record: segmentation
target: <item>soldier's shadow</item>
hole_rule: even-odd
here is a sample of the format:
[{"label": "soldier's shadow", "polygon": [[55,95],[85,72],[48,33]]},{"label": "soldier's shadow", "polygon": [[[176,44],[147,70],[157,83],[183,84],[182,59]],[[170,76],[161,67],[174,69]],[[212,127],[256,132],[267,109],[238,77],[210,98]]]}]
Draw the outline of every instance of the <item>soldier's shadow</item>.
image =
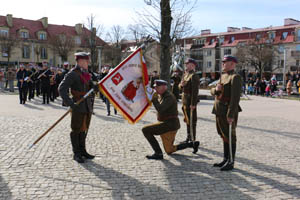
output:
[{"label": "soldier's shadow", "polygon": [[[251,172],[236,168],[232,171],[239,173],[252,179],[257,179],[257,181],[262,182],[275,188],[280,191],[288,194],[293,196],[297,198],[300,198],[300,191],[299,187],[285,183],[282,182],[268,177],[266,177],[260,174]],[[263,171],[266,173],[275,173],[279,175],[280,176],[285,176],[286,178],[285,182],[286,181],[290,179],[295,179],[300,180],[300,175],[283,169],[278,167],[266,165],[267,164],[260,163],[256,161],[247,159],[245,158],[237,157],[236,161],[242,163],[245,165],[250,166],[256,169],[257,170]],[[216,151],[204,148],[200,148],[202,151],[222,157],[221,153]]]},{"label": "soldier's shadow", "polygon": [[0,173],[0,199],[11,200],[12,198],[12,194],[7,184],[2,177]]},{"label": "soldier's shadow", "polygon": [[112,194],[112,199],[125,199],[129,197],[132,199],[146,199],[143,195],[145,191],[157,191],[156,194],[158,196],[162,199],[169,199],[170,193],[162,188],[158,186],[151,184],[146,184],[132,177],[117,171],[110,168],[105,167],[93,161],[89,161],[89,162],[85,164],[81,164],[82,167],[95,174],[101,181],[105,181],[111,188]]},{"label": "soldier's shadow", "polygon": [[[250,189],[256,191],[262,190],[236,174],[228,172],[220,172],[219,168],[214,168],[209,164],[205,162],[192,160],[193,156],[189,156],[177,154],[169,155],[176,160],[180,165],[176,165],[171,162],[167,160],[162,161],[165,166],[166,171],[165,172],[166,176],[169,181],[170,189],[175,192],[179,192],[177,186],[180,185],[184,188],[191,188],[191,191],[188,191],[188,193],[197,193],[200,191],[208,191],[213,187],[214,191],[211,190],[214,193],[220,194],[219,198],[228,199],[256,199],[246,194],[245,194],[236,188],[245,188]],[[211,194],[201,192],[201,198],[199,199],[209,199]]]}]

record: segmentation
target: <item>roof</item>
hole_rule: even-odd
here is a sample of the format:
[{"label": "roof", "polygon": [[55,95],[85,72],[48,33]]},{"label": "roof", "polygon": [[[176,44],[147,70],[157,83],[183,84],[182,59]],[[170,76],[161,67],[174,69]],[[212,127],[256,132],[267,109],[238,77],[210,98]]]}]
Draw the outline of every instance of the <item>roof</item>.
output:
[{"label": "roof", "polygon": [[[39,31],[43,31],[47,32],[49,38],[61,34],[65,34],[71,36],[78,36],[78,35],[75,29],[75,26],[60,25],[52,24],[48,24],[48,28],[44,28],[42,22],[38,20],[31,20],[19,18],[13,18],[13,26],[11,27],[9,32],[14,36],[18,35],[18,30],[22,29],[23,28],[28,30],[29,32],[29,39],[38,39],[38,37],[36,33]],[[6,16],[0,16],[0,27],[8,27],[7,21],[6,20]],[[101,45],[102,46],[106,45],[106,44],[101,38],[97,37],[97,45]],[[91,34],[91,31],[83,27],[83,33],[87,34],[87,35]]]}]

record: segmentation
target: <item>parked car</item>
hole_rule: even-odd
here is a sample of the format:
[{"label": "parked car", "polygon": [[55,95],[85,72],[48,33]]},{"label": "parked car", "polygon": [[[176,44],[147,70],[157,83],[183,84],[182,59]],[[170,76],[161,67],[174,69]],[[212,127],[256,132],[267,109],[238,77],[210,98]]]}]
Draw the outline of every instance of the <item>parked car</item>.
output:
[{"label": "parked car", "polygon": [[200,79],[200,88],[207,88],[209,84],[209,82],[210,84],[212,80],[208,77],[203,77],[201,78]]}]

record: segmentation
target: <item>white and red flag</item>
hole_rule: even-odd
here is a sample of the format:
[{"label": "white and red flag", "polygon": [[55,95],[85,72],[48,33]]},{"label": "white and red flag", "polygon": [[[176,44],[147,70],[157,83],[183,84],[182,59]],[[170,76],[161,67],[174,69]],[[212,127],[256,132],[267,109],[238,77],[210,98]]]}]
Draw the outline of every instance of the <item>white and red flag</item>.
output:
[{"label": "white and red flag", "polygon": [[109,100],[114,106],[124,117],[130,123],[135,123],[141,119],[151,105],[151,103],[146,96],[145,87],[148,83],[148,74],[146,64],[142,52],[141,48],[138,49],[130,55],[116,67],[100,81],[99,86],[101,91]]}]

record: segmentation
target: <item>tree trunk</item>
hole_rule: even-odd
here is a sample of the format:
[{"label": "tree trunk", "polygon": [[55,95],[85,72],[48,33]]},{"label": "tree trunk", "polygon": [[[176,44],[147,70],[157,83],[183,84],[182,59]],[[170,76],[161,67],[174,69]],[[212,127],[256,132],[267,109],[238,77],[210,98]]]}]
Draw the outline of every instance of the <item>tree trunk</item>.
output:
[{"label": "tree trunk", "polygon": [[161,0],[160,4],[161,10],[161,30],[160,49],[161,49],[160,54],[160,78],[169,82],[170,82],[170,70],[171,58],[171,54],[170,50],[171,42],[170,34],[172,17],[171,18],[170,0]]}]

